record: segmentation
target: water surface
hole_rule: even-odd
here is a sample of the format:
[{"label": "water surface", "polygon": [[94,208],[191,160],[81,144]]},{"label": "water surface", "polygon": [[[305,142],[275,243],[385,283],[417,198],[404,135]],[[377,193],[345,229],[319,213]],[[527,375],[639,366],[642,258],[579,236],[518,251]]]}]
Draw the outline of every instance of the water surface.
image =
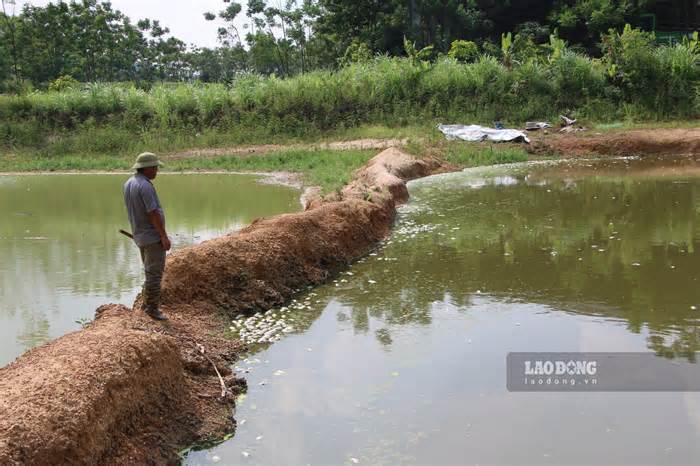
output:
[{"label": "water surface", "polygon": [[[97,306],[111,302],[131,305],[143,279],[137,249],[132,242],[118,233],[119,228],[130,230],[120,188],[129,175],[32,175],[28,176],[0,176],[0,281],[0,367],[27,349],[80,327],[76,320],[91,319]],[[199,175],[161,175],[154,181],[166,213],[167,227],[175,248],[194,243],[240,228],[256,218],[300,209],[297,189],[260,183],[258,177],[243,175]]]},{"label": "water surface", "polygon": [[670,359],[694,360],[700,320],[700,264],[696,255],[700,234],[700,180],[694,159],[626,160],[540,164],[471,170],[420,180],[410,185],[411,201],[402,208],[394,234],[379,249],[328,284],[298,296],[288,311],[273,310],[267,317],[282,318],[295,330],[274,344],[260,344],[236,369],[248,379],[249,391],[237,408],[238,431],[232,439],[209,451],[189,453],[186,464],[426,464],[699,464],[700,395],[693,393],[511,393],[506,390],[506,356],[510,351],[611,352],[633,351],[652,352]]}]

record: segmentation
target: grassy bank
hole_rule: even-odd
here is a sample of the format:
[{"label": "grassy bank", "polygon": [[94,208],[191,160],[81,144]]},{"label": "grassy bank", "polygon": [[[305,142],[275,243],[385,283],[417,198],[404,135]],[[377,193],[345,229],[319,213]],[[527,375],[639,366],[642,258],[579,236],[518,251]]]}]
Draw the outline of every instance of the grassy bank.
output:
[{"label": "grassy bank", "polygon": [[[376,151],[295,150],[243,157],[239,156],[195,157],[169,161],[162,171],[169,172],[206,170],[217,171],[248,172],[291,172],[301,174],[306,185],[320,187],[327,193],[339,189],[348,182],[353,172],[366,163],[372,156],[376,155]],[[133,157],[113,157],[103,156],[70,156],[55,158],[21,157],[3,158],[0,162],[0,172],[50,172],[73,171],[128,171],[133,163]]]},{"label": "grassy bank", "polygon": [[[243,156],[237,155],[223,155],[208,157],[192,157],[168,160],[163,172],[195,171],[266,172],[290,172],[300,174],[305,185],[321,187],[324,193],[330,193],[339,189],[348,183],[354,172],[376,154],[377,150],[303,150],[286,150],[260,155]],[[525,161],[530,157],[523,148],[508,145],[500,146],[441,141],[434,139],[425,139],[418,142],[410,143],[407,149],[410,153],[419,156],[429,153],[459,167],[466,167]],[[0,173],[23,172],[102,171],[128,171],[133,163],[133,156],[117,156],[95,155],[52,157],[25,156],[4,157],[0,159]]]},{"label": "grassy bank", "polygon": [[72,155],[128,155],[147,149],[165,153],[187,147],[209,147],[255,143],[285,143],[323,139],[330,133],[352,132],[354,128],[371,125],[399,128],[408,126],[433,127],[437,122],[491,124],[496,120],[515,127],[527,120],[555,120],[560,113],[598,123],[695,119],[700,113],[700,46],[695,42],[660,48],[640,31],[626,30],[625,34],[611,37],[606,54],[598,60],[571,51],[561,43],[554,42],[547,53],[496,58],[482,55],[469,64],[445,58],[429,63],[407,58],[379,58],[333,71],[316,71],[287,79],[246,75],[229,84],[184,84],[155,86],[149,93],[124,84],[91,85],[59,92],[39,92],[18,96],[0,96],[0,149],[5,153],[31,152],[44,157],[62,157]]}]

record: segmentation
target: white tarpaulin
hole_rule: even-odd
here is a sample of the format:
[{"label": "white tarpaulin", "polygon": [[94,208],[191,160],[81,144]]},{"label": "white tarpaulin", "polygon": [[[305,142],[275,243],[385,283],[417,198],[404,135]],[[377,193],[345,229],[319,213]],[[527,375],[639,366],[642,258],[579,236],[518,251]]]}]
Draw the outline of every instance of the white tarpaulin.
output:
[{"label": "white tarpaulin", "polygon": [[519,130],[511,129],[496,129],[475,125],[439,125],[438,129],[446,136],[448,140],[454,140],[459,139],[467,141],[476,142],[487,140],[495,142],[525,142],[529,144],[530,140],[525,133]]}]

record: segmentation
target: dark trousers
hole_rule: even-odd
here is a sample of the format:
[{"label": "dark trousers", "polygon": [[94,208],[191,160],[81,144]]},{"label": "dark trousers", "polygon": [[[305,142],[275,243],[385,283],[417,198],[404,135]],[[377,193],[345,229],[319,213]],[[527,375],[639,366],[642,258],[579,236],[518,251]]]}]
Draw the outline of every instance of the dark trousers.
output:
[{"label": "dark trousers", "polygon": [[140,251],[145,273],[145,279],[142,292],[143,305],[145,310],[154,310],[159,308],[161,292],[161,283],[165,266],[166,251],[163,248],[160,242],[143,247],[140,247]]}]

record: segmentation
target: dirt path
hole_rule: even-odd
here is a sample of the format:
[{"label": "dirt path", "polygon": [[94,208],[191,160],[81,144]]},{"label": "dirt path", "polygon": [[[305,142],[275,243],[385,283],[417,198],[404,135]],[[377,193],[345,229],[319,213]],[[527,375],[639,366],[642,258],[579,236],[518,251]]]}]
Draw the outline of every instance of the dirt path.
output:
[{"label": "dirt path", "polygon": [[690,128],[688,129],[657,129],[622,131],[615,131],[607,133],[598,133],[592,131],[565,135],[561,134],[552,135],[541,138],[536,136],[531,149],[536,152],[552,152],[565,156],[574,156],[601,155],[608,156],[663,155],[695,155],[700,154],[700,128]]},{"label": "dirt path", "polygon": [[163,158],[172,160],[201,157],[213,157],[229,155],[246,156],[255,155],[259,155],[286,150],[320,150],[325,149],[342,151],[343,150],[382,150],[391,147],[397,147],[406,146],[408,139],[361,139],[357,140],[319,143],[315,144],[303,144],[281,145],[272,144],[204,149],[194,149],[165,155]]}]

